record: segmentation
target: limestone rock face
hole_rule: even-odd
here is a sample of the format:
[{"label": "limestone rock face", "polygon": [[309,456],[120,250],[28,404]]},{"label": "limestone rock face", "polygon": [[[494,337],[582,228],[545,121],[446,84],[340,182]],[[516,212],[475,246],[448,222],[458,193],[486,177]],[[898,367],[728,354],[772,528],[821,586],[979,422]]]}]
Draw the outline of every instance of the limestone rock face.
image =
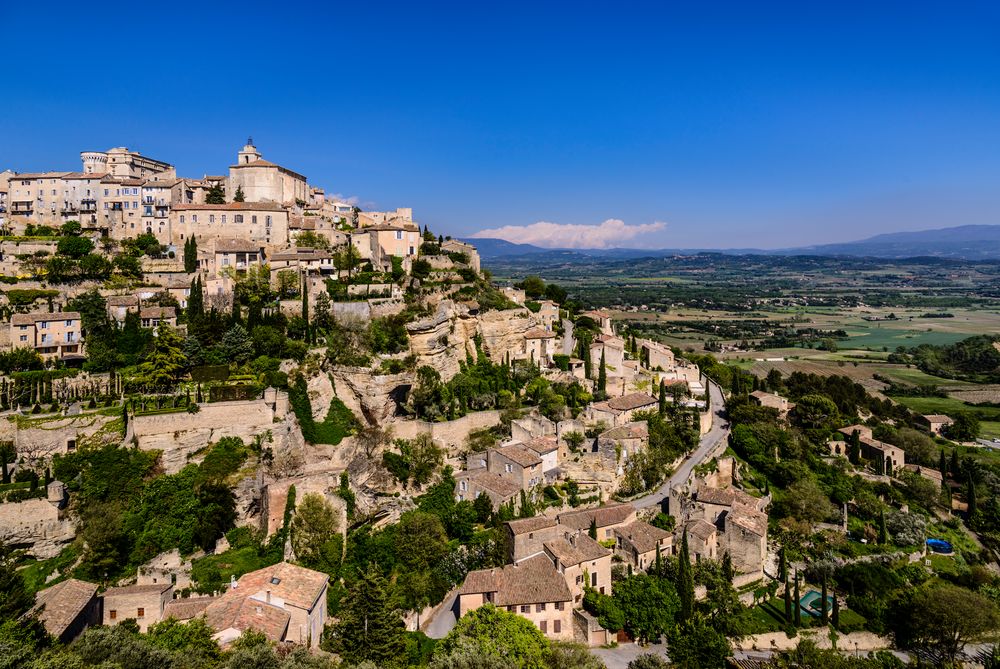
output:
[{"label": "limestone rock face", "polygon": [[46,500],[37,498],[15,503],[0,503],[0,541],[13,548],[23,548],[31,555],[38,559],[48,559],[57,556],[65,544],[72,542],[75,537],[75,525],[57,507]]},{"label": "limestone rock face", "polygon": [[[398,405],[404,402],[408,391],[414,380],[414,375],[410,372],[394,374],[373,374],[369,368],[337,366],[332,368],[330,374],[333,380],[332,391],[358,418],[366,421],[370,424],[382,425],[394,416]],[[323,411],[324,415],[329,406],[328,399]]]},{"label": "limestone rock face", "polygon": [[528,309],[514,309],[508,310],[487,312],[478,316],[478,330],[483,342],[483,349],[494,363],[501,363],[508,352],[512,355],[521,351],[524,339],[524,334],[535,325],[535,319]]},{"label": "limestone rock face", "polygon": [[450,300],[442,300],[437,306],[435,314],[428,318],[407,324],[411,352],[418,357],[418,367],[425,365],[431,366],[439,372],[443,381],[448,381],[460,371],[460,362],[465,360],[468,354],[475,356],[475,347],[470,338],[475,331],[476,319],[469,315],[467,308],[459,308]]},{"label": "limestone rock face", "polygon": [[335,395],[332,381],[330,379],[329,375],[322,373],[307,380],[307,390],[311,404],[313,420],[321,422],[325,419],[328,412],[331,400]]}]

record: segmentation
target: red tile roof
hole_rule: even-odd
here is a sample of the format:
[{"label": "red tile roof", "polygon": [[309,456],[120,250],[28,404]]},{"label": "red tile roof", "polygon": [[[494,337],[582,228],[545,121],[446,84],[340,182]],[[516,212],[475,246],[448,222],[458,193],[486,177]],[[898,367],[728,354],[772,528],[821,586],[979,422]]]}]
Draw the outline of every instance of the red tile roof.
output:
[{"label": "red tile roof", "polygon": [[487,569],[470,572],[459,591],[460,595],[487,593],[495,593],[493,603],[497,606],[511,606],[527,604],[571,601],[572,595],[563,576],[557,572],[551,560],[543,555],[537,555],[514,564],[505,566],[501,569]]}]

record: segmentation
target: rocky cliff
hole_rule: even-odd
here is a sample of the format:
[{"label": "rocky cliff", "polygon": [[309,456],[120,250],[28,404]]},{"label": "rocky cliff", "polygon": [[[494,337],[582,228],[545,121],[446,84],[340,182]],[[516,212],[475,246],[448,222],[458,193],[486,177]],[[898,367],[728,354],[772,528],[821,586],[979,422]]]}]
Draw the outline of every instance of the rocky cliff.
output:
[{"label": "rocky cliff", "polygon": [[475,347],[471,339],[476,329],[476,318],[469,315],[467,308],[456,306],[451,300],[443,300],[438,304],[435,314],[428,318],[408,324],[407,329],[409,335],[411,352],[418,357],[417,367],[427,365],[436,369],[441,375],[443,381],[448,381],[460,371],[460,363],[470,354],[475,356]]},{"label": "rocky cliff", "polygon": [[484,350],[493,362],[497,363],[502,362],[508,351],[512,356],[521,351],[524,340],[524,334],[530,329],[536,325],[534,318],[530,311],[526,309],[513,309],[501,311],[490,311],[478,316],[478,332],[482,338]]}]

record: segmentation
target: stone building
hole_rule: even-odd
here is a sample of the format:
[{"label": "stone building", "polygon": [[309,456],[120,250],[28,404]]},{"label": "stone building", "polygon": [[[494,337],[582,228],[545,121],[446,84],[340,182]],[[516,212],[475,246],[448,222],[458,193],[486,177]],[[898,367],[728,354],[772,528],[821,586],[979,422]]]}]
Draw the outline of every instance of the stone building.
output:
[{"label": "stone building", "polygon": [[525,617],[539,628],[550,640],[573,640],[572,609],[572,594],[563,576],[558,572],[550,558],[545,555],[536,555],[519,562],[504,567],[469,572],[458,592],[459,617],[486,604],[490,604]]},{"label": "stone building", "polygon": [[229,167],[229,178],[227,200],[231,202],[238,190],[242,191],[246,203],[274,203],[291,206],[301,202],[303,206],[311,196],[306,177],[289,169],[263,159],[262,155],[253,144],[252,139],[248,139],[247,143],[238,154],[237,163]]},{"label": "stone building", "polygon": [[171,221],[170,242],[178,245],[195,235],[199,243],[222,239],[243,239],[268,245],[284,246],[288,240],[288,212],[281,205],[271,202],[249,202],[220,204],[186,204],[174,205],[170,213]]},{"label": "stone building", "polygon": [[573,530],[586,532],[590,529],[592,522],[596,525],[599,541],[614,540],[614,529],[634,523],[636,519],[636,508],[630,504],[618,503],[612,503],[597,508],[573,510],[561,513],[557,517],[559,524]]},{"label": "stone building", "polygon": [[273,642],[291,642],[306,645],[314,648],[318,647],[327,618],[326,600],[329,578],[327,574],[282,562],[244,575],[228,591],[207,605],[204,611],[205,620],[216,632],[214,637],[224,645],[230,643],[246,630],[252,628],[262,632]]},{"label": "stone building", "polygon": [[76,579],[70,578],[38,592],[35,597],[35,605],[31,612],[42,622],[47,632],[61,643],[68,644],[80,635],[87,628],[101,623],[100,600],[96,597],[97,585]]},{"label": "stone building", "polygon": [[555,518],[543,516],[533,517],[505,522],[505,532],[507,539],[508,561],[513,563],[542,552],[544,543],[559,538],[565,529],[560,526]]},{"label": "stone building", "polygon": [[63,360],[82,359],[84,350],[81,315],[77,312],[13,314],[10,323],[10,342],[12,348],[30,347],[45,359],[59,359]]},{"label": "stone building", "polygon": [[673,551],[673,534],[642,521],[637,520],[627,525],[614,528],[615,540],[615,553],[625,562],[637,570],[645,570],[655,564],[657,553],[664,557],[671,555]]},{"label": "stone building", "polygon": [[593,423],[602,422],[613,427],[622,426],[633,422],[635,412],[654,410],[658,407],[658,399],[642,392],[636,392],[623,396],[613,397],[605,401],[593,403],[587,407],[586,414],[587,420]]},{"label": "stone building", "polygon": [[173,597],[173,585],[169,583],[160,583],[110,588],[102,594],[103,624],[109,626],[118,624],[125,620],[134,620],[144,634],[149,626],[162,620],[164,608]]},{"label": "stone building", "polygon": [[610,594],[612,589],[611,572],[612,552],[590,537],[585,530],[565,531],[562,536],[544,543],[543,548],[545,553],[553,562],[557,570],[564,578],[572,594],[574,604],[581,604],[585,588],[590,587],[602,594]]}]

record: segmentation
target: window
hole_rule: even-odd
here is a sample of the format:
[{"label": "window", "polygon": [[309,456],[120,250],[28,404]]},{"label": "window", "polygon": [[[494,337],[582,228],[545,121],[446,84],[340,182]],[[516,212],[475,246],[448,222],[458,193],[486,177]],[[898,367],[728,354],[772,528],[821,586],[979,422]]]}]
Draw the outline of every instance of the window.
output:
[{"label": "window", "polygon": [[272,223],[272,218],[270,215],[266,215],[265,223],[267,227],[271,227]]},{"label": "window", "polygon": [[39,323],[40,330],[41,329],[47,329],[48,323],[44,321],[43,321]]},{"label": "window", "polygon": [[234,223],[238,223],[239,224],[243,223],[243,215],[241,214],[236,214],[238,215],[234,215]]},{"label": "window", "polygon": [[539,626],[540,630],[543,634],[548,632],[547,631],[547,621],[543,621],[545,620],[539,622]]},{"label": "window", "polygon": [[68,319],[65,321],[65,325],[68,326],[72,326],[74,321],[70,319]]},{"label": "window", "polygon": [[521,605],[520,610],[521,614],[525,614],[530,612],[530,605]]},{"label": "window", "polygon": [[591,577],[591,586],[596,588],[597,584],[597,574],[592,572]]},{"label": "window", "polygon": [[402,235],[402,231],[396,231],[395,236],[396,234],[396,240],[402,240],[403,236]]},{"label": "window", "polygon": [[222,224],[226,224],[227,221],[227,217],[224,213],[222,216],[222,221],[221,219]]},{"label": "window", "polygon": [[505,464],[505,472],[510,473],[512,473],[512,465],[510,464]]},{"label": "window", "polygon": [[196,223],[198,222],[198,218],[197,215],[192,215],[192,223]]},{"label": "window", "polygon": [[252,224],[256,224],[257,222],[257,217],[256,215],[252,215],[251,218],[251,222]]},{"label": "window", "polygon": [[183,224],[185,223],[185,217],[186,216],[182,215],[180,217],[180,223]]},{"label": "window", "polygon": [[558,611],[563,611],[564,609],[564,602],[555,602],[555,609]]},{"label": "window", "polygon": [[138,609],[137,607],[137,618],[143,618],[144,616],[144,609],[143,607],[139,607]]},{"label": "window", "polygon": [[109,619],[112,620],[116,620],[117,616],[117,611],[113,609],[109,611]]},{"label": "window", "polygon": [[517,606],[507,606],[506,608],[508,612],[515,613],[516,611]]},{"label": "window", "polygon": [[560,620],[556,620],[554,621],[553,622],[553,632],[557,634],[561,632],[561,622]]},{"label": "window", "polygon": [[21,335],[20,337],[20,341],[24,342],[27,341],[27,335]]},{"label": "window", "polygon": [[536,613],[539,612],[544,612],[546,609],[546,604],[544,603],[540,603],[536,604]]},{"label": "window", "polygon": [[214,214],[210,214],[209,217],[209,223],[215,223],[215,216]]}]

